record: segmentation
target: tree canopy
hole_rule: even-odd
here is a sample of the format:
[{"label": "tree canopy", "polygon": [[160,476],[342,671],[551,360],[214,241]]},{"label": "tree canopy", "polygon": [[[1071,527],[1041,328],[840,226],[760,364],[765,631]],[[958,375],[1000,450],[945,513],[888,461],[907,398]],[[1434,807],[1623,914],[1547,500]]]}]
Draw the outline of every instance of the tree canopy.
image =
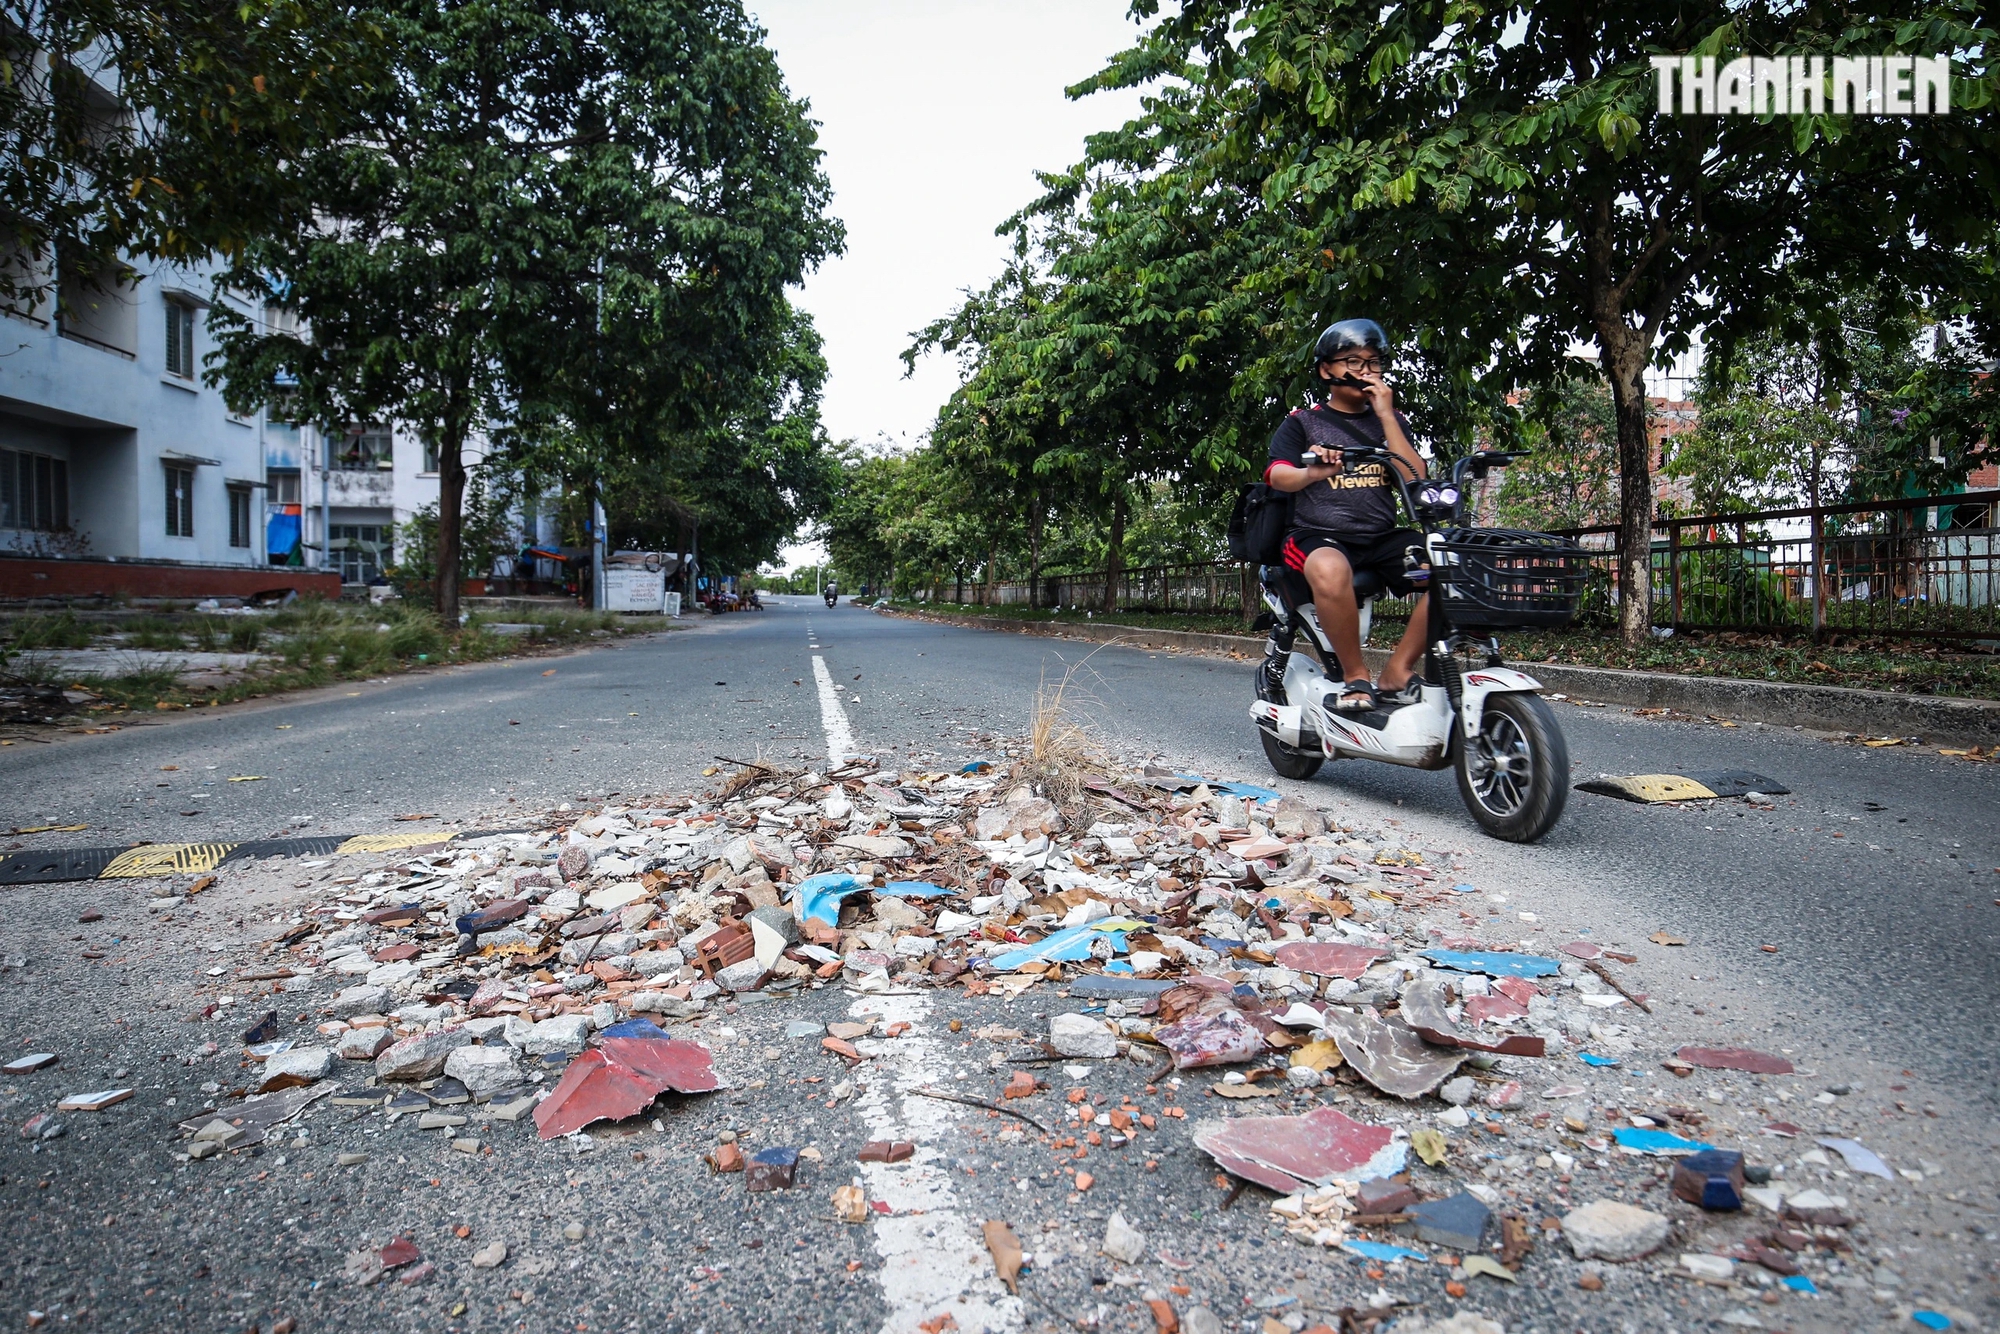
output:
[{"label": "tree canopy", "polygon": [[385,418],[409,422],[436,451],[441,475],[436,585],[440,611],[455,622],[463,446],[471,432],[489,428],[522,466],[555,465],[591,487],[660,467],[732,431],[739,460],[770,449],[780,401],[816,402],[817,375],[786,366],[802,352],[801,323],[784,290],[839,245],[812,124],[737,0],[588,0],[555,8],[517,0],[390,0],[378,11],[398,65],[368,101],[366,130],[291,166],[319,205],[312,219],[251,244],[227,280],[299,315],[303,333],[240,320],[224,334],[220,377],[237,403],[283,399],[294,416],[340,426]]},{"label": "tree canopy", "polygon": [[38,306],[52,282],[51,257],[63,273],[101,283],[119,280],[132,257],[187,261],[216,252],[237,256],[252,238],[304,218],[315,202],[286,164],[311,156],[356,126],[356,100],[381,76],[384,33],[370,13],[333,0],[248,0],[224,5],[199,0],[7,0],[0,7],[0,261],[0,305]]}]

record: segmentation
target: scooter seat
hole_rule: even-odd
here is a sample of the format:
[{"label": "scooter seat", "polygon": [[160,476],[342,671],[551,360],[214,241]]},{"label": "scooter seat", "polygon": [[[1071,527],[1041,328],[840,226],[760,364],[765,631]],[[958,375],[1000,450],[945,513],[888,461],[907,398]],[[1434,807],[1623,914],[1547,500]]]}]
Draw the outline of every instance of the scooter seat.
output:
[{"label": "scooter seat", "polygon": [[[1313,602],[1310,585],[1302,573],[1284,565],[1263,567],[1267,584],[1274,581],[1281,591],[1281,597],[1293,608]],[[1386,584],[1380,576],[1370,569],[1354,572],[1353,583],[1357,608],[1369,600],[1386,592]]]}]

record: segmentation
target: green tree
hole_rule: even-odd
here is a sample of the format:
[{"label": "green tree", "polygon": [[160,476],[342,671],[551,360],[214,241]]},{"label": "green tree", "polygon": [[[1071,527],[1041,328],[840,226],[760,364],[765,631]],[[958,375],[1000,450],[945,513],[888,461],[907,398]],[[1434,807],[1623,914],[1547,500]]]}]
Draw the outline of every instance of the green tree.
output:
[{"label": "green tree", "polygon": [[304,337],[237,324],[224,332],[221,378],[238,406],[285,393],[299,417],[336,423],[382,417],[410,422],[440,459],[436,597],[447,624],[456,623],[466,438],[489,424],[560,435],[583,456],[593,486],[626,461],[663,458],[676,438],[717,431],[764,387],[795,331],[784,289],[839,243],[838,227],[823,217],[828,193],[806,109],[787,95],[774,59],[737,0],[589,0],[554,8],[518,0],[389,0],[380,10],[398,68],[372,91],[366,132],[294,166],[320,203],[315,222],[249,248],[228,281],[280,301],[303,317]]},{"label": "green tree", "polygon": [[1501,525],[1535,529],[1595,526],[1616,521],[1618,510],[1616,416],[1604,376],[1584,367],[1546,387],[1528,393],[1518,442],[1530,453],[1502,472],[1488,475],[1499,479],[1495,510]]},{"label": "green tree", "polygon": [[[1189,0],[1158,24],[1140,50],[1155,68],[1197,59],[1217,118],[1206,138],[1181,143],[1182,152],[1245,161],[1263,178],[1263,199],[1312,231],[1317,267],[1300,255],[1272,267],[1270,285],[1293,291],[1299,311],[1332,306],[1380,314],[1427,374],[1445,385],[1511,387],[1555,383],[1572,342],[1594,343],[1616,407],[1623,557],[1621,623],[1627,642],[1643,642],[1649,625],[1647,566],[1654,507],[1644,374],[1655,359],[1685,350],[1697,328],[1717,352],[1790,316],[1815,281],[1869,279],[1961,309],[1989,335],[1995,272],[1989,257],[2000,177],[1980,166],[1994,157],[1994,37],[1973,0],[1888,5],[1705,2],[1635,9],[1567,0],[1516,10],[1437,0],[1409,3]],[[1661,115],[1652,56],[1827,56],[1902,52],[1954,55],[1953,115],[1907,117]],[[1136,13],[1157,14],[1157,0],[1135,0]]]},{"label": "green tree", "polygon": [[55,268],[98,285],[123,279],[129,257],[198,260],[213,251],[238,254],[249,240],[306,217],[314,198],[282,164],[318,153],[354,126],[355,98],[378,75],[382,33],[367,11],[325,0],[247,0],[223,5],[200,0],[6,0],[0,7],[0,306],[33,307],[45,299]]},{"label": "green tree", "polygon": [[1994,456],[2000,401],[1982,364],[1947,323],[1904,312],[1903,304],[1866,291],[1834,294],[1840,320],[1816,330],[1803,344],[1778,331],[1740,344],[1729,360],[1715,359],[1705,370],[1699,428],[1675,439],[1668,454],[1666,473],[1688,485],[1693,513],[1711,513],[1932,494],[1962,484],[1968,472]]}]

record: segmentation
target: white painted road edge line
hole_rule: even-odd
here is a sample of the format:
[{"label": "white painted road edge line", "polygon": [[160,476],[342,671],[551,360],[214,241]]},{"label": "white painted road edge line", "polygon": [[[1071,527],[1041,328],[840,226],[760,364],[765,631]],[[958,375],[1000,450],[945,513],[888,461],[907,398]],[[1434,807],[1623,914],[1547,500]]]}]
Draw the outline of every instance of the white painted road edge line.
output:
[{"label": "white painted road edge line", "polygon": [[828,751],[827,765],[830,770],[848,758],[859,754],[849,723],[840,701],[837,689],[821,656],[815,654],[812,659]]},{"label": "white painted road edge line", "polygon": [[1021,1298],[1008,1294],[995,1271],[977,1224],[960,1211],[953,1189],[953,1146],[945,1140],[963,1115],[949,1103],[912,1095],[909,1090],[935,1085],[947,1076],[952,1054],[924,1029],[933,1012],[929,998],[921,996],[864,997],[849,1007],[851,1017],[888,1023],[908,1021],[913,1031],[896,1040],[864,1044],[875,1057],[868,1088],[853,1104],[874,1139],[913,1141],[918,1154],[901,1165],[863,1164],[857,1177],[871,1200],[883,1200],[894,1212],[872,1219],[873,1244],[883,1263],[878,1273],[887,1312],[879,1334],[920,1334],[920,1323],[950,1313],[960,1334],[1009,1334],[1022,1328],[1025,1314]]}]

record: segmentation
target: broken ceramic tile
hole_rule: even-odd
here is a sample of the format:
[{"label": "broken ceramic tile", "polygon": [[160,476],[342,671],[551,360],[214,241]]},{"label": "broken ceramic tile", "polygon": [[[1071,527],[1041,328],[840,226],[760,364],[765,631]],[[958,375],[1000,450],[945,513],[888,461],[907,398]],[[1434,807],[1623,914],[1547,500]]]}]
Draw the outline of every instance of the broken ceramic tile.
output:
[{"label": "broken ceramic tile", "polygon": [[1382,947],[1313,941],[1288,941],[1276,946],[1272,952],[1278,963],[1286,968],[1319,976],[1338,977],[1356,981],[1373,963],[1388,956],[1389,951]]},{"label": "broken ceramic tile", "polygon": [[1552,975],[1559,972],[1560,965],[1557,960],[1538,956],[1501,951],[1493,952],[1468,952],[1446,949],[1430,949],[1422,952],[1422,956],[1443,967],[1462,972],[1483,973],[1495,977],[1529,978]]},{"label": "broken ceramic tile", "polygon": [[[1509,1034],[1489,1037],[1466,1032],[1450,1019],[1446,1009],[1445,979],[1433,970],[1412,978],[1406,983],[1400,997],[1401,1011],[1404,1022],[1426,1040],[1434,1044],[1508,1055],[1540,1058],[1545,1054],[1545,1039],[1531,1034]],[[1513,1003],[1490,997],[1479,997],[1474,1000],[1492,1000],[1509,1006]],[[1468,1001],[1467,1011],[1470,1018],[1471,1005]]]},{"label": "broken ceramic tile", "polygon": [[1326,1024],[1347,1063],[1374,1087],[1397,1098],[1415,1098],[1431,1092],[1454,1073],[1465,1058],[1459,1050],[1430,1046],[1408,1026],[1331,1006],[1326,1012]]},{"label": "broken ceramic tile", "polygon": [[709,1049],[695,1042],[648,1037],[601,1037],[599,1048],[588,1050],[570,1062],[554,1090],[533,1111],[540,1138],[546,1140],[574,1132],[600,1119],[618,1120],[638,1114],[662,1092],[698,1093],[718,1089]]},{"label": "broken ceramic tile", "polygon": [[1194,1142],[1231,1173],[1283,1193],[1340,1181],[1360,1181],[1392,1176],[1403,1170],[1408,1145],[1392,1128],[1356,1121],[1337,1109],[1323,1106],[1300,1116],[1245,1117],[1205,1122],[1195,1128]]},{"label": "broken ceramic tile", "polygon": [[1704,1068],[1734,1070],[1757,1074],[1789,1074],[1794,1072],[1794,1064],[1782,1057],[1742,1047],[1714,1048],[1687,1046],[1679,1049],[1675,1054],[1681,1061]]},{"label": "broken ceramic tile", "polygon": [[1894,1175],[1881,1157],[1860,1142],[1849,1138],[1829,1137],[1816,1140],[1821,1146],[1837,1150],[1850,1170],[1879,1177],[1886,1180],[1894,1180]]},{"label": "broken ceramic tile", "polygon": [[1714,1211],[1734,1211],[1742,1208],[1745,1187],[1743,1156],[1739,1151],[1705,1150],[1680,1159],[1676,1164],[1670,1187],[1676,1196],[1701,1208]]},{"label": "broken ceramic tile", "polygon": [[745,1190],[750,1193],[760,1193],[791,1188],[795,1183],[795,1175],[800,1156],[798,1148],[772,1147],[757,1152],[749,1158],[745,1173]]},{"label": "broken ceramic tile", "polygon": [[1156,1030],[1153,1035],[1156,1041],[1173,1055],[1176,1070],[1245,1062],[1254,1059],[1266,1050],[1263,1035],[1236,1010],[1231,1008],[1207,1014],[1198,1012]]}]

